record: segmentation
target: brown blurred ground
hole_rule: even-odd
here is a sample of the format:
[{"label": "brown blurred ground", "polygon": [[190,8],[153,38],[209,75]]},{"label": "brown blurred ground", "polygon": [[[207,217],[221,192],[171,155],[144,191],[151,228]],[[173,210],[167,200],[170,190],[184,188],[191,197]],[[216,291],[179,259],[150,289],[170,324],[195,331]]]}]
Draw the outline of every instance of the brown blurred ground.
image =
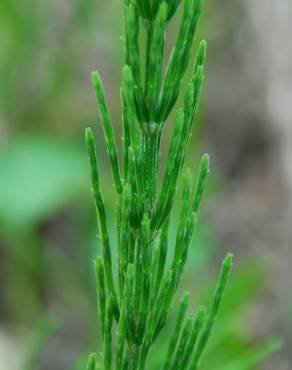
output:
[{"label": "brown blurred ground", "polygon": [[206,113],[205,122],[207,129],[204,136],[213,160],[213,167],[225,176],[224,190],[208,212],[220,237],[222,248],[233,248],[239,259],[245,256],[264,261],[267,265],[267,279],[264,293],[255,313],[253,323],[259,336],[269,333],[276,333],[283,337],[285,343],[282,351],[265,363],[264,369],[289,370],[292,366],[291,347],[292,343],[291,326],[291,293],[292,289],[291,266],[292,257],[291,208],[292,193],[291,188],[292,168],[291,164],[292,152],[292,103],[292,48],[289,35],[292,35],[292,5],[290,1],[233,1],[223,0],[215,4],[210,2],[208,7],[209,17],[204,17],[209,25],[209,65],[205,98]]}]

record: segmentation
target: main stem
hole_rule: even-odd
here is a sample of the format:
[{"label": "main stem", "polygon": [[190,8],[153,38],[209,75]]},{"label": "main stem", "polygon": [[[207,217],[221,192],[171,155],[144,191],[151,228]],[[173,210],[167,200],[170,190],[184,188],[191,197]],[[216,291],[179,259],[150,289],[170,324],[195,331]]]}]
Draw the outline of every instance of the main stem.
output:
[{"label": "main stem", "polygon": [[152,212],[156,195],[157,189],[157,175],[159,160],[160,134],[154,133],[148,133],[144,134],[142,140],[143,162],[143,169],[145,189],[145,209],[149,214]]},{"label": "main stem", "polygon": [[[184,8],[177,40],[171,53],[163,79],[164,42],[168,23],[179,5],[181,0],[124,0],[126,60],[121,91],[123,119],[123,169],[119,164],[117,147],[113,127],[100,76],[97,72],[93,73],[93,83],[96,93],[115,185],[119,200],[117,223],[118,265],[119,291],[115,286],[107,219],[99,182],[94,136],[91,129],[85,130],[92,175],[92,187],[98,218],[99,233],[103,246],[103,258],[96,257],[99,311],[104,341],[104,370],[144,370],[149,349],[165,323],[187,260],[188,250],[194,231],[209,167],[208,155],[202,157],[197,185],[193,187],[193,177],[190,170],[184,177],[182,208],[171,262],[167,264],[168,227],[177,189],[181,176],[193,122],[197,111],[203,77],[203,67],[205,59],[206,43],[202,40],[198,48],[193,77],[189,82],[183,104],[177,111],[160,190],[158,192],[158,174],[162,131],[170,112],[174,108],[189,61],[197,23],[201,13],[203,0],[183,0]],[[165,364],[172,364],[171,368],[176,368],[182,351],[193,353],[193,368],[197,367],[211,331],[212,325],[216,316],[232,261],[231,255],[225,261],[209,320],[200,340],[198,350],[194,352],[194,346],[188,349],[178,345],[179,351],[173,360],[167,357]],[[140,49],[140,24],[144,24],[147,37],[145,70],[141,72]],[[118,325],[117,337],[115,342],[116,350],[112,352],[112,325],[115,317]],[[179,366],[179,370],[189,370],[187,360],[184,366]],[[175,332],[177,343],[181,334]],[[188,327],[184,332],[193,335]],[[89,364],[94,364],[91,356]]]}]

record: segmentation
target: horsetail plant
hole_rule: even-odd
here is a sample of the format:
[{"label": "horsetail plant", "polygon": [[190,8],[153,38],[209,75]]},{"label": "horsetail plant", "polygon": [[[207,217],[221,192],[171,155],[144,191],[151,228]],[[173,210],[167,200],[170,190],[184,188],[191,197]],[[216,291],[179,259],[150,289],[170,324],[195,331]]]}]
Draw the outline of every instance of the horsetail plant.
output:
[{"label": "horsetail plant", "polygon": [[[113,271],[112,252],[103,197],[101,193],[94,138],[92,128],[86,129],[86,140],[91,168],[92,188],[97,216],[99,233],[102,245],[102,256],[97,256],[95,261],[99,316],[103,346],[102,365],[98,364],[96,356],[90,354],[87,370],[147,370],[147,354],[165,324],[187,260],[189,246],[194,233],[209,168],[209,158],[206,154],[202,156],[196,187],[191,169],[183,170],[188,145],[199,102],[206,51],[206,41],[200,42],[197,52],[192,76],[186,90],[182,106],[176,109],[173,131],[161,183],[158,178],[161,141],[163,130],[170,113],[175,106],[187,68],[191,59],[194,36],[203,6],[203,0],[184,0],[182,18],[176,42],[164,72],[164,44],[167,27],[180,4],[181,0],[123,0],[125,26],[125,61],[121,91],[122,120],[123,130],[121,163],[119,158],[113,126],[99,72],[92,72],[92,82],[96,93],[100,115],[118,199],[117,224],[117,260],[118,271]],[[223,263],[210,309],[201,306],[194,315],[187,317],[189,295],[185,294],[180,303],[177,317],[165,356],[160,365],[161,370],[195,370],[199,368],[201,358],[211,333],[219,308],[232,264],[232,255],[228,254]],[[175,196],[182,176],[183,178],[182,204],[172,260],[168,264],[168,232]],[[143,26],[146,33],[147,41],[144,62],[141,56],[140,31]]]}]

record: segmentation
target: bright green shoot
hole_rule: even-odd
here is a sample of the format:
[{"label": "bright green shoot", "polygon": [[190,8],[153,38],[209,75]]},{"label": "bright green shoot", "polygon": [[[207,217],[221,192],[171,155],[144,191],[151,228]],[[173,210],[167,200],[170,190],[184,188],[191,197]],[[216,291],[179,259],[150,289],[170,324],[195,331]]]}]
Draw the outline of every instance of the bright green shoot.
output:
[{"label": "bright green shoot", "polygon": [[[92,190],[96,208],[99,232],[102,245],[102,256],[98,256],[95,261],[100,325],[103,342],[103,365],[97,365],[95,355],[90,355],[87,370],[147,370],[147,355],[166,322],[172,304],[187,260],[189,246],[193,236],[209,169],[209,155],[202,156],[196,187],[191,169],[183,170],[188,145],[198,106],[203,78],[203,69],[206,53],[205,40],[199,43],[192,77],[185,92],[182,106],[176,109],[172,136],[162,178],[159,182],[160,151],[162,135],[165,124],[176,103],[186,71],[189,65],[195,33],[203,4],[203,0],[182,0],[183,12],[177,39],[164,72],[164,43],[167,27],[180,4],[181,0],[124,0],[125,36],[125,63],[121,93],[122,118],[123,126],[122,153],[119,157],[114,131],[99,72],[93,72],[92,79],[97,98],[103,130],[118,199],[117,234],[117,247],[118,271],[113,271],[111,242],[109,236],[105,207],[101,192],[93,131],[89,127],[86,131],[86,139],[92,173]],[[232,265],[232,255],[228,254],[222,265],[218,283],[210,309],[201,306],[194,315],[187,316],[189,295],[183,295],[165,356],[161,363],[161,370],[194,370],[198,368],[213,327]],[[174,202],[181,177],[183,177],[182,204],[172,260],[168,265],[168,230]],[[141,62],[140,27],[144,27],[147,37],[146,60]]]}]

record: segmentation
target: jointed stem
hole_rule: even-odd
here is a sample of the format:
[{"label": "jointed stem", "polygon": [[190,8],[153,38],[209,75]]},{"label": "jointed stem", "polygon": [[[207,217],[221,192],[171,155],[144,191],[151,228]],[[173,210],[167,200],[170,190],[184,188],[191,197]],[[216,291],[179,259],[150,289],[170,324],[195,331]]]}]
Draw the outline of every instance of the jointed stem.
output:
[{"label": "jointed stem", "polygon": [[159,133],[155,133],[149,134],[144,134],[142,138],[142,148],[144,165],[143,168],[144,170],[143,177],[145,189],[145,199],[146,209],[148,212],[152,212],[157,191],[157,177],[159,157],[159,151],[160,137]]},{"label": "jointed stem", "polygon": [[[104,202],[101,194],[93,134],[92,129],[87,129],[86,137],[92,176],[92,188],[96,209],[103,256],[96,259],[99,311],[103,340],[103,358],[104,370],[122,370],[146,370],[148,351],[165,324],[187,260],[188,251],[197,221],[209,166],[209,159],[206,155],[202,157],[197,184],[195,189],[190,171],[186,172],[181,210],[177,230],[173,259],[168,264],[168,231],[176,194],[180,181],[193,124],[196,114],[202,85],[206,46],[202,41],[198,49],[193,76],[189,82],[182,107],[176,108],[176,117],[161,184],[158,180],[161,139],[165,125],[171,111],[176,103],[189,62],[196,28],[202,10],[203,0],[183,0],[184,8],[178,36],[165,70],[163,70],[164,44],[167,26],[181,1],[177,0],[123,0],[125,23],[125,64],[121,92],[123,131],[122,159],[119,164],[117,146],[112,123],[99,74],[94,71],[92,78],[96,94],[116,191],[118,195],[117,230],[118,290],[116,290]],[[205,309],[199,309],[197,315],[185,318],[188,299],[185,295],[181,303],[174,333],[171,337],[166,357],[162,365],[162,370],[189,370],[197,369],[217,314],[232,262],[229,255],[223,265],[214,299],[208,319],[205,321]],[[144,24],[147,38],[145,68],[141,68],[140,41],[140,28]],[[113,319],[117,322],[116,341],[112,339]],[[89,370],[95,370],[94,358],[90,357]]]}]

